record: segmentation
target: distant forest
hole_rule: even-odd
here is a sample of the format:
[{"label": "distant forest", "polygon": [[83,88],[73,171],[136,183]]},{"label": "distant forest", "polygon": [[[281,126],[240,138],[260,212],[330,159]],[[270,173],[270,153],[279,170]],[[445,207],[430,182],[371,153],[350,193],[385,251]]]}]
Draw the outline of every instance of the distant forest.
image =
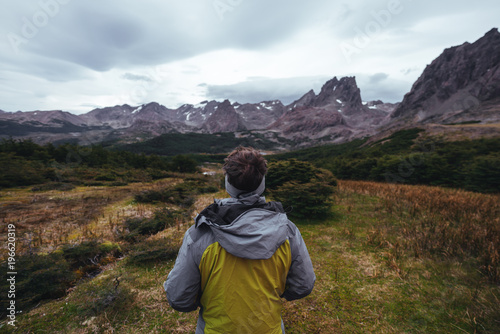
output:
[{"label": "distant forest", "polygon": [[[264,135],[249,131],[243,133],[237,138],[234,133],[201,134],[197,133],[183,134],[178,134],[174,133],[161,135],[152,139],[136,143],[116,146],[116,150],[124,150],[136,153],[155,154],[169,156],[183,154],[197,154],[201,153],[210,154],[229,152],[237,146],[249,146],[263,150],[272,150],[278,145],[264,136]],[[281,138],[276,138],[276,140],[286,140]]]},{"label": "distant forest", "polygon": [[273,156],[273,159],[280,160],[294,159],[313,162],[316,166],[330,170],[338,179],[353,180],[366,180],[396,183],[430,185],[457,188],[484,193],[500,193],[500,138],[456,141],[447,141],[434,137],[418,137],[422,129],[415,128],[399,131],[384,139],[368,144],[368,139],[358,139],[348,143],[336,145],[328,145],[290,152]]},{"label": "distant forest", "polygon": [[[0,187],[25,186],[57,181],[78,184],[116,184],[167,177],[169,172],[194,172],[201,161],[222,162],[225,155],[220,153],[231,151],[237,145],[252,146],[261,149],[271,148],[271,142],[262,138],[237,138],[231,133],[212,135],[190,134],[169,134],[146,142],[108,149],[100,145],[82,146],[67,144],[56,146],[51,144],[39,145],[29,140],[3,140],[0,144]],[[397,132],[379,141],[370,142],[369,138],[359,139],[343,144],[332,144],[267,156],[269,162],[293,159],[310,162],[316,166],[331,171],[336,178],[348,180],[364,180],[397,183],[431,185],[457,188],[484,193],[500,193],[500,138],[456,141],[451,142],[434,137],[421,136],[423,129],[414,128]],[[207,154],[193,154],[201,151]]]},{"label": "distant forest", "polygon": [[57,146],[51,144],[39,145],[30,140],[3,139],[0,143],[0,187],[7,187],[26,186],[50,182],[63,183],[70,183],[76,185],[120,185],[130,182],[139,182],[168,177],[170,172],[196,172],[198,162],[184,155],[177,155],[173,157],[166,157],[155,155],[140,154],[124,151],[114,151],[107,149],[100,145],[82,146],[74,144],[65,144]]}]

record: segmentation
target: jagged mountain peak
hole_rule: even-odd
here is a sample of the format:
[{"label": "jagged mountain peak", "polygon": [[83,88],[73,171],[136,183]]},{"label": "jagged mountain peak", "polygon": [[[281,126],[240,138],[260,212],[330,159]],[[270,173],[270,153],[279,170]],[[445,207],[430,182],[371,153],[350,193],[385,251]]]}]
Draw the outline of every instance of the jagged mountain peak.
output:
[{"label": "jagged mountain peak", "polygon": [[324,84],[320,92],[316,98],[314,105],[318,107],[322,107],[333,104],[345,103],[351,105],[355,105],[360,106],[362,102],[361,99],[360,90],[357,85],[355,77],[343,77],[339,80],[335,77]]},{"label": "jagged mountain peak", "polygon": [[336,76],[326,82],[317,96],[312,89],[288,107],[286,113],[269,126],[268,129],[279,129],[288,138],[311,138],[315,139],[324,138],[329,138],[334,141],[343,138],[367,133],[374,130],[375,126],[379,125],[387,115],[386,110],[363,105],[361,98],[360,91],[357,85],[355,77],[343,77],[339,80]]},{"label": "jagged mountain peak", "polygon": [[203,125],[201,129],[209,133],[224,132],[232,132],[244,129],[240,118],[230,101],[226,99],[224,101],[214,108],[214,110]]},{"label": "jagged mountain peak", "polygon": [[336,110],[340,107],[345,106],[353,107],[357,108],[362,106],[362,102],[359,88],[358,88],[355,77],[343,77],[339,80],[336,76],[326,82],[322,87],[320,92],[317,96],[312,89],[300,98],[289,105],[288,110],[296,108],[311,107],[329,107],[332,109]]},{"label": "jagged mountain peak", "polygon": [[233,110],[234,110],[234,109],[231,103],[227,98],[226,100],[225,100],[221,103],[219,104],[219,108],[229,108]]}]

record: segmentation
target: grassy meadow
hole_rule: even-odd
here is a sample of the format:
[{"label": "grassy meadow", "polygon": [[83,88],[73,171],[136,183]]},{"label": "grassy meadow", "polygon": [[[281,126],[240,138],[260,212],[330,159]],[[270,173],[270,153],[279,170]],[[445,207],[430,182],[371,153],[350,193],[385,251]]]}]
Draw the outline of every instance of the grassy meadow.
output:
[{"label": "grassy meadow", "polygon": [[[314,292],[305,299],[284,303],[283,318],[287,333],[500,333],[500,196],[481,194],[436,187],[388,184],[362,181],[339,181],[334,196],[331,216],[323,220],[295,220],[307,244],[317,276]],[[3,315],[0,331],[6,333],[194,333],[198,313],[178,313],[168,306],[162,285],[172,267],[184,233],[197,213],[216,198],[225,197],[219,177],[173,173],[170,178],[112,186],[80,186],[67,190],[42,190],[34,192],[29,189],[11,188],[0,191],[2,244],[6,244],[7,224],[16,225],[18,273],[23,271],[21,258],[43,254],[55,254],[50,273],[34,267],[33,272],[45,277],[46,285],[65,282],[63,292],[50,292],[51,299],[32,296],[25,302],[33,307],[18,310],[15,328],[9,325]],[[16,283],[19,290],[37,282],[32,277]],[[70,278],[52,277],[57,272],[67,272]],[[2,248],[1,259],[6,260],[6,250]]]}]

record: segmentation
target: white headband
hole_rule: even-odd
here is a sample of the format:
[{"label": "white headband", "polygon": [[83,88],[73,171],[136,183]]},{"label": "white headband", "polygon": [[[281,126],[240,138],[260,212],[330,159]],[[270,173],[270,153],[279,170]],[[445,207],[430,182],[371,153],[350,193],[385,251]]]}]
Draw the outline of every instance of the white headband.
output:
[{"label": "white headband", "polygon": [[231,197],[236,198],[243,194],[247,194],[249,195],[256,194],[260,196],[264,192],[265,188],[265,176],[263,177],[261,182],[259,186],[254,190],[252,191],[242,190],[238,189],[229,183],[227,174],[225,177],[225,186],[226,190]]}]

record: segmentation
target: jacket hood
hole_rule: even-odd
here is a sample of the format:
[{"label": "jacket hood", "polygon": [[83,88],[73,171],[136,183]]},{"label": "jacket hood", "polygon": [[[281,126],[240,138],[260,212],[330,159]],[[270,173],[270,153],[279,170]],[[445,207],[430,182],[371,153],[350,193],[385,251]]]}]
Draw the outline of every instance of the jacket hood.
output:
[{"label": "jacket hood", "polygon": [[250,196],[241,198],[231,198],[220,200],[215,200],[213,204],[204,209],[196,218],[196,228],[206,225],[210,228],[215,237],[216,241],[228,252],[237,257],[249,259],[269,259],[287,238],[288,223],[288,219],[280,203],[276,202],[270,202],[266,203],[265,198],[255,194]]}]

